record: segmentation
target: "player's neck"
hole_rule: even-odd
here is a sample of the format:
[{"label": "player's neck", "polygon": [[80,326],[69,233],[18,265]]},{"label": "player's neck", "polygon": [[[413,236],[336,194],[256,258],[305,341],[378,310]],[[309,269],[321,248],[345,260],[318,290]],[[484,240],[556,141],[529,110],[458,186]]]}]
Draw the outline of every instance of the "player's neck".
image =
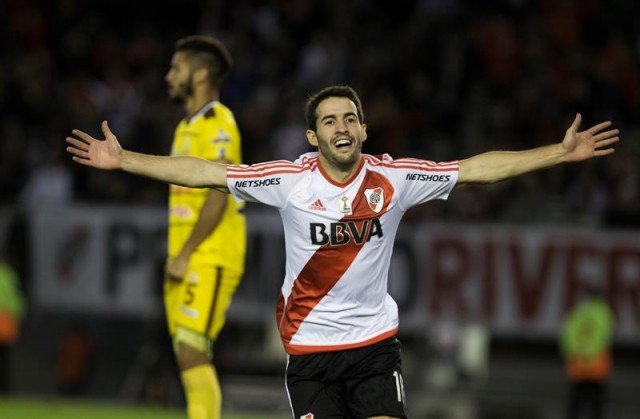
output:
[{"label": "player's neck", "polygon": [[361,154],[356,161],[348,165],[339,165],[328,161],[321,153],[319,156],[319,162],[323,173],[334,182],[339,183],[345,183],[360,169],[362,162],[362,158]]},{"label": "player's neck", "polygon": [[192,95],[185,101],[184,106],[187,116],[191,116],[195,114],[207,104],[215,100],[218,100],[218,95],[217,91],[208,90],[206,91],[196,90],[193,95]]}]

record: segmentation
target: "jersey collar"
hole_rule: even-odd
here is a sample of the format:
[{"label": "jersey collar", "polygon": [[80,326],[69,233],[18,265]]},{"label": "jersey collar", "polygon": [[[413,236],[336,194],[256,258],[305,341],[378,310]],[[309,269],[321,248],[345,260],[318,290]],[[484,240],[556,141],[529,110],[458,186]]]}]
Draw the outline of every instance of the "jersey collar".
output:
[{"label": "jersey collar", "polygon": [[337,182],[331,179],[322,166],[319,157],[318,160],[318,167],[320,172],[326,180],[330,183],[335,186],[342,187],[346,186],[354,181],[361,171],[364,165],[364,156],[361,155],[360,161],[358,167],[351,176],[351,177],[343,182]]},{"label": "jersey collar", "polygon": [[186,121],[189,123],[193,122],[196,118],[204,114],[208,111],[213,108],[213,106],[218,102],[216,99],[205,104],[202,108],[192,115],[186,117]]}]

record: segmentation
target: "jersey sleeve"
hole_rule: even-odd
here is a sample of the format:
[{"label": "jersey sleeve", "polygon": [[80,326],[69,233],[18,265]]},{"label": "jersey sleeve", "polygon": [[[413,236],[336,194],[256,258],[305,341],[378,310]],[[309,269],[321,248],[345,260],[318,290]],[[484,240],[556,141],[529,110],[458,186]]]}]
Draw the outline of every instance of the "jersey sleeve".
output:
[{"label": "jersey sleeve", "polygon": [[300,179],[300,174],[303,170],[300,166],[287,161],[276,161],[251,165],[227,165],[227,185],[230,192],[237,201],[258,202],[281,209],[286,206],[289,194]]},{"label": "jersey sleeve", "polygon": [[416,205],[437,199],[447,199],[456,184],[459,171],[459,166],[458,161],[444,162],[437,163],[433,161],[409,158],[392,160],[389,164],[385,165],[389,171],[389,175],[393,180],[399,194],[400,205],[405,209],[409,208]]}]

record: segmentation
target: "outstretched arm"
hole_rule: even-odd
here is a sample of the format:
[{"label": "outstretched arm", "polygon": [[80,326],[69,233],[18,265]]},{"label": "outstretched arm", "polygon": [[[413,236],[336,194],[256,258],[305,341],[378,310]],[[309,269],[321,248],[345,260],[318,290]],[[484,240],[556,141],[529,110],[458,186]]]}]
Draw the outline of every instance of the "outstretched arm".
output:
[{"label": "outstretched arm", "polygon": [[563,141],[560,143],[524,151],[511,152],[503,151],[496,151],[484,153],[460,161],[457,186],[475,183],[492,183],[540,169],[567,162],[576,162],[613,153],[615,149],[610,146],[619,140],[617,129],[602,131],[611,126],[610,121],[600,123],[584,131],[577,132],[581,121],[581,115],[577,114],[572,124],[567,130]]},{"label": "outstretched arm", "polygon": [[116,137],[110,130],[105,120],[101,127],[106,140],[99,140],[80,130],[75,129],[72,132],[75,137],[67,137],[66,141],[69,145],[66,150],[72,154],[75,162],[98,169],[111,170],[119,169],[128,172],[148,177],[168,183],[190,187],[208,187],[228,192],[226,180],[226,165],[191,156],[156,156],[134,152],[122,149]]}]

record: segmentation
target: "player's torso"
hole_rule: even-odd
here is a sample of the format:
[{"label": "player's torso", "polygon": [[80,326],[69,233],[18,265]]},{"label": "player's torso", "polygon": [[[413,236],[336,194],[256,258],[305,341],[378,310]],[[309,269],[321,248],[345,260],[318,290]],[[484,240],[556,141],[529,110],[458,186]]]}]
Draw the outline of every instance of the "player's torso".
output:
[{"label": "player's torso", "polygon": [[[291,193],[287,207],[282,210],[287,250],[287,273],[281,295],[289,308],[282,311],[281,332],[288,350],[292,350],[289,344],[322,345],[329,341],[339,345],[360,342],[397,327],[397,309],[387,293],[387,276],[394,238],[403,212],[396,204],[395,189],[391,181],[383,173],[364,168],[354,180],[341,185],[333,184],[319,173],[310,171]],[[340,324],[358,324],[356,328],[341,331]]]},{"label": "player's torso", "polygon": [[[373,303],[379,304],[386,293],[386,273],[396,231],[403,212],[396,204],[394,199],[395,189],[390,180],[383,173],[365,169],[352,181],[340,185],[332,183],[317,172],[307,174],[304,181],[299,183],[289,196],[289,204],[282,212],[288,256],[287,266],[292,270],[289,279],[299,278],[305,272],[313,276],[316,283],[326,280],[338,282],[354,291],[358,289],[376,291]],[[363,295],[359,295],[353,303],[361,304]],[[344,298],[350,298],[352,293],[345,293]]]},{"label": "player's torso", "polygon": [[[241,163],[241,151],[240,136],[232,114],[225,106],[213,101],[192,117],[183,119],[176,128],[171,152],[172,156],[189,155],[215,161],[221,160],[237,164]],[[244,254],[245,244],[245,219],[241,211],[243,206],[230,197],[227,197],[227,207],[222,219],[212,235],[201,243],[193,257],[197,260],[201,256],[208,263],[213,263],[211,257],[217,255],[227,262]],[[206,188],[187,188],[170,184],[169,203],[169,255],[173,256],[179,251],[191,232],[210,190]],[[237,260],[236,264],[244,263],[243,259]],[[224,246],[225,236],[228,241]]]},{"label": "player's torso", "polygon": [[457,162],[438,163],[416,159],[402,159],[395,161],[389,156],[364,155],[356,174],[346,182],[337,185],[322,171],[318,153],[306,153],[294,162],[278,161],[227,168],[228,189],[240,199],[264,203],[279,209],[282,216],[287,254],[285,277],[277,305],[278,326],[287,352],[293,354],[320,352],[364,345],[389,337],[398,329],[397,306],[387,292],[388,273],[395,235],[402,216],[409,207],[435,199],[445,199],[455,184],[458,166]]}]

